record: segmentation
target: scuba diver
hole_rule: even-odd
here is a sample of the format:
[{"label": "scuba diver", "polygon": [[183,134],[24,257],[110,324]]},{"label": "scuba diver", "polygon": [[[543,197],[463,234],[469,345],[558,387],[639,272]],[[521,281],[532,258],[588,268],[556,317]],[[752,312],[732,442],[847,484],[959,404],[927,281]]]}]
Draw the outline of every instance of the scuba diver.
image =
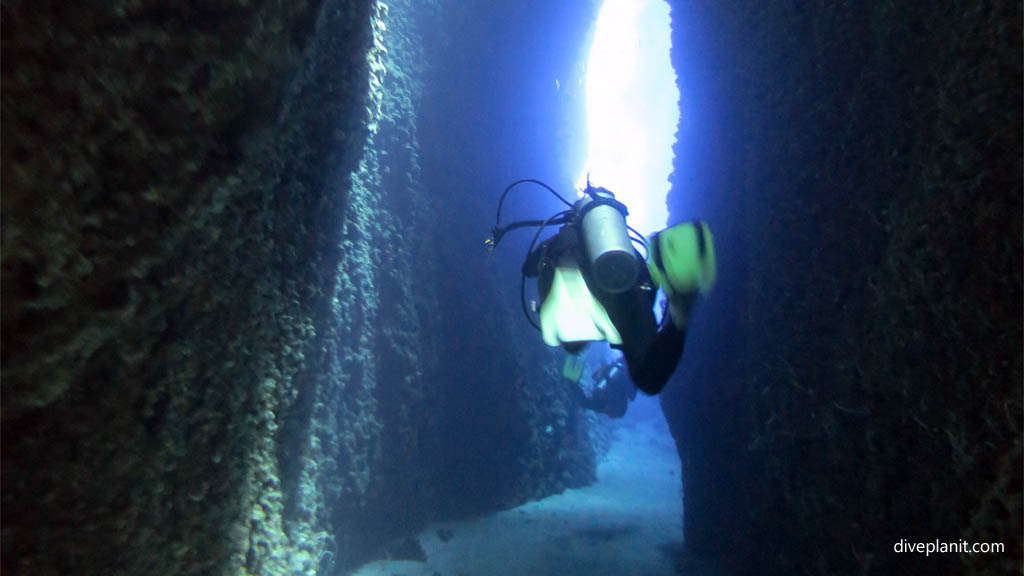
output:
[{"label": "scuba diver", "polygon": [[[690,314],[698,296],[709,292],[714,283],[716,267],[711,233],[705,222],[699,220],[676,225],[656,233],[649,242],[625,222],[629,211],[608,189],[587,185],[578,201],[571,203],[539,179],[522,179],[507,186],[498,203],[496,224],[485,244],[492,252],[506,233],[519,228],[537,227],[522,268],[521,301],[524,314],[549,346],[561,346],[572,355],[579,354],[589,342],[605,340],[623,354],[633,384],[648,395],[659,394],[682,356]],[[569,208],[543,220],[524,220],[501,226],[501,211],[508,193],[522,183],[532,183],[547,189]],[[525,301],[526,278],[536,278],[540,298],[539,323],[532,317]],[[659,326],[653,311],[658,288],[664,292],[668,308]],[[537,241],[545,228],[556,225],[561,226],[558,232],[537,245]],[[647,256],[640,255],[633,243],[643,246]]]},{"label": "scuba diver", "polygon": [[620,359],[604,364],[592,374],[594,385],[590,395],[586,394],[577,381],[571,381],[571,393],[576,399],[582,408],[605,414],[612,418],[620,418],[625,415],[629,402],[635,399],[637,389],[629,379],[627,366]]}]

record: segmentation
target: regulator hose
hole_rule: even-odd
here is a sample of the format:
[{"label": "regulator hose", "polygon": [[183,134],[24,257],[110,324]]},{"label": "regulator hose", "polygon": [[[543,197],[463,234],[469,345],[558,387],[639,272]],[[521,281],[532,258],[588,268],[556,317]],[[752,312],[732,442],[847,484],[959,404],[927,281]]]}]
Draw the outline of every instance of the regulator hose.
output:
[{"label": "regulator hose", "polygon": [[500,228],[500,221],[503,204],[509,192],[518,185],[525,183],[532,183],[541,186],[550,192],[568,207],[572,208],[573,204],[567,200],[551,187],[542,181],[535,179],[520,179],[510,184],[503,192],[500,198],[497,210],[495,228]]}]

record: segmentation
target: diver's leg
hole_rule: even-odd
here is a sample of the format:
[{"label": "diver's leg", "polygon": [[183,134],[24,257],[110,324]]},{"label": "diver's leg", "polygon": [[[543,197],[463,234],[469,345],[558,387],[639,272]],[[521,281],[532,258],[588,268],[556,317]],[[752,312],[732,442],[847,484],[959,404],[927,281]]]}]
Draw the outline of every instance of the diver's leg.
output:
[{"label": "diver's leg", "polygon": [[602,301],[622,338],[622,344],[616,347],[622,351],[634,385],[647,394],[654,395],[660,392],[681,357],[685,331],[674,326],[672,322],[664,322],[664,326],[659,331],[653,310],[654,300],[654,291],[645,267],[636,287],[624,293],[615,295],[605,295]]},{"label": "diver's leg", "polygon": [[[610,301],[609,313],[613,320],[622,316],[630,317],[634,330],[620,330],[623,339],[622,350],[634,385],[649,396],[658,394],[671,376],[681,358],[685,344],[687,321],[697,298],[696,292],[674,295],[675,302],[666,313],[672,318],[664,318],[660,329],[655,322],[653,308],[653,296],[648,292],[637,290],[632,296]],[[622,326],[629,325],[623,322]]]},{"label": "diver's leg", "polygon": [[648,395],[655,395],[659,393],[673,373],[682,355],[685,344],[686,332],[677,328],[673,322],[665,322],[664,326],[655,336],[646,349],[628,352],[624,351],[631,378],[635,386]]},{"label": "diver's leg", "polygon": [[715,284],[716,266],[712,236],[707,224],[699,220],[671,227],[656,234],[649,243],[650,255],[647,268],[654,283],[663,290],[668,301],[668,317],[650,343],[626,352],[631,376],[638,388],[648,394],[657,394],[662,389],[681,358],[693,305],[700,294],[707,294]]}]

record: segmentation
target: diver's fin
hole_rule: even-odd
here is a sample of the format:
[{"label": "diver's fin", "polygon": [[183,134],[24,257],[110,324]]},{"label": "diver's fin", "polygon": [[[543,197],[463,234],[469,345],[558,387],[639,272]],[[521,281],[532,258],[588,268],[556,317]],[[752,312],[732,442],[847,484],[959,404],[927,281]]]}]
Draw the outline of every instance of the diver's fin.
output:
[{"label": "diver's fin", "polygon": [[575,383],[579,381],[584,370],[584,360],[581,355],[567,355],[563,364],[562,374],[565,379]]},{"label": "diver's fin", "polygon": [[647,265],[652,278],[666,294],[672,319],[677,328],[683,329],[687,322],[690,310],[697,294],[707,294],[713,288],[716,278],[716,261],[712,235],[706,222],[696,220],[668,228],[656,234],[649,243],[650,253]]},{"label": "diver's fin", "polygon": [[550,346],[584,342],[606,340],[611,344],[622,345],[622,339],[603,306],[591,293],[577,263],[571,258],[565,257],[560,260],[555,269],[551,287],[542,305],[540,312],[540,324],[544,342]]}]

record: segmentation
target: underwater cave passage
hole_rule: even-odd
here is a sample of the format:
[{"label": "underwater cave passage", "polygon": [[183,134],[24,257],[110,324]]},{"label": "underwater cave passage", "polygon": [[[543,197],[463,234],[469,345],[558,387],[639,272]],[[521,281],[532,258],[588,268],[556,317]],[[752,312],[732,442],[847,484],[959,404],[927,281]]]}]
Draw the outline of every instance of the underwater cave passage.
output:
[{"label": "underwater cave passage", "polygon": [[[472,519],[434,523],[417,536],[422,550],[410,559],[395,555],[363,565],[355,574],[370,576],[419,571],[426,574],[674,574],[676,555],[683,539],[683,511],[680,459],[657,397],[639,395],[630,403],[624,417],[617,419],[589,415],[597,458],[596,482],[489,515]],[[665,227],[669,216],[666,205],[679,112],[679,92],[670,58],[671,36],[669,5],[662,0],[605,0],[598,14],[585,67],[585,100],[587,121],[586,160],[576,185],[581,189],[589,182],[612,190],[629,208],[629,222],[645,236]],[[588,365],[597,365],[614,357],[606,343],[594,344],[585,353]],[[582,386],[594,386],[587,369]],[[538,433],[552,435],[551,425]]]}]

